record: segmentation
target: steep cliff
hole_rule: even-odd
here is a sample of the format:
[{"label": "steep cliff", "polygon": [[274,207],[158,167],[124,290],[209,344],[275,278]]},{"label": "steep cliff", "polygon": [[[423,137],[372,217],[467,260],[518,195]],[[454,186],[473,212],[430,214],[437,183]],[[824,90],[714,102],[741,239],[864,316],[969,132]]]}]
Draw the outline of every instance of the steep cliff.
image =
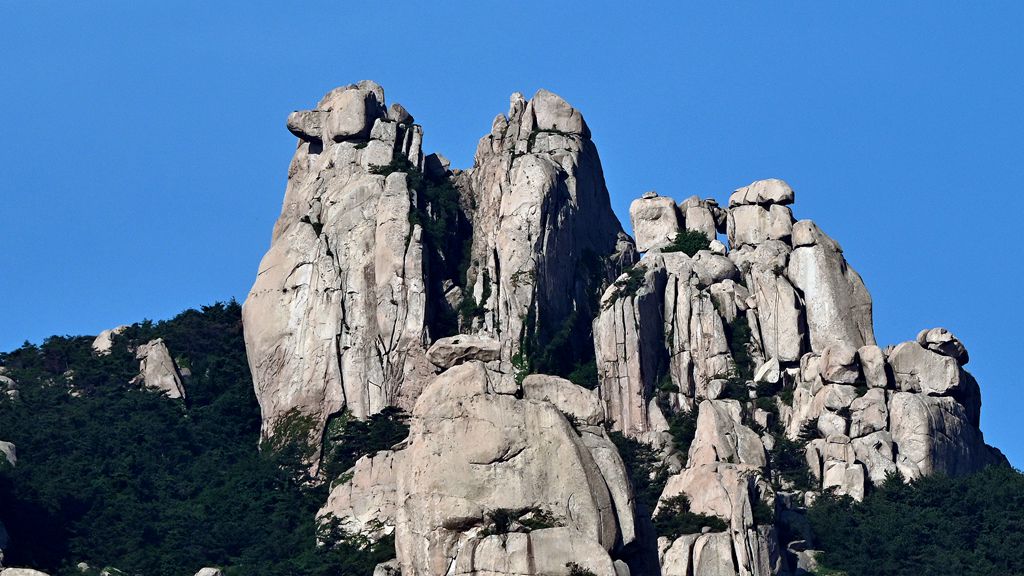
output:
[{"label": "steep cliff", "polygon": [[[813,558],[801,528],[804,508],[824,491],[857,499],[898,472],[907,480],[937,472],[960,476],[1004,460],[978,429],[981,399],[978,383],[962,367],[969,359],[963,344],[945,329],[924,330],[912,341],[882,349],[874,339],[871,296],[839,246],[811,221],[793,218],[794,191],[782,179],[761,180],[731,192],[727,207],[695,195],[679,203],[650,191],[631,204],[635,244],[612,214],[597,151],[581,112],[543,89],[528,101],[518,92],[479,143],[472,168],[452,171],[441,155],[423,156],[423,132],[401,105],[386,107],[380,86],[364,82],[332,91],[312,110],[292,114],[287,126],[299,139],[281,216],[244,309],[246,344],[267,437],[292,413],[313,417],[312,441],[319,446],[327,422],[339,414],[364,419],[391,406],[410,412],[410,436],[389,450],[365,455],[344,475],[320,475],[333,489],[319,517],[345,541],[377,542],[394,535],[397,558],[378,570],[407,574],[566,574],[761,575],[794,573]],[[661,498],[642,503],[636,494],[653,492]]]}]

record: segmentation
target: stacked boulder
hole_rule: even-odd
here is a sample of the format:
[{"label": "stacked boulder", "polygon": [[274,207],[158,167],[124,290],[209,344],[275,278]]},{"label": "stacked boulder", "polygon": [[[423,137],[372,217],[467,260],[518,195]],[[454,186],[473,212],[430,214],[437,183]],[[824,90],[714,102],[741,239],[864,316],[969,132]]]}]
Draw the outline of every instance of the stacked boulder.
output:
[{"label": "stacked boulder", "polygon": [[[606,291],[594,329],[601,397],[613,428],[661,448],[670,469],[676,469],[669,423],[674,413],[696,413],[697,431],[684,466],[667,483],[659,507],[680,494],[687,495],[694,513],[718,516],[729,523],[728,533],[688,535],[658,542],[663,574],[687,574],[703,564],[729,574],[775,574],[785,566],[771,521],[752,517],[754,507],[775,508],[775,491],[794,488],[774,470],[769,453],[781,436],[806,444],[806,462],[814,483],[800,495],[809,500],[822,489],[862,499],[870,483],[878,484],[896,470],[909,480],[929,473],[965,474],[1002,459],[984,444],[978,425],[980,397],[976,381],[961,368],[968,356],[960,341],[943,329],[924,330],[915,341],[884,350],[876,345],[872,325],[872,302],[861,278],[845,260],[840,246],[810,221],[794,221],[790,207],[795,193],[782,179],[757,181],[734,192],[724,212],[712,201],[691,198],[680,205],[649,192],[631,205],[631,217],[644,258]],[[672,239],[683,230],[701,230],[710,240],[710,247],[689,256],[674,250]],[[718,240],[719,233],[726,235],[728,253]]]}]

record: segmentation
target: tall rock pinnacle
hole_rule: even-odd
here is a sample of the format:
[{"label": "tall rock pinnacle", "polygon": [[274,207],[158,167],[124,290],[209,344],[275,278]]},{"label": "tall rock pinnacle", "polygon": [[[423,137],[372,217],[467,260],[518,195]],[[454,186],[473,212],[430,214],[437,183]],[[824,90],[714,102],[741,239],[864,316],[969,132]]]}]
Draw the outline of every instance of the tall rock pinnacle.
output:
[{"label": "tall rock pinnacle", "polygon": [[480,305],[469,329],[489,334],[502,342],[502,362],[505,367],[517,357],[533,371],[557,373],[573,367],[559,365],[566,360],[591,357],[590,320],[596,313],[597,296],[610,271],[612,277],[634,261],[634,249],[611,209],[600,161],[583,116],[557,95],[541,89],[527,102],[520,93],[512,94],[508,116],[496,116],[490,133],[479,141],[473,167],[458,178],[472,198],[473,241],[467,277],[469,295]]},{"label": "tall rock pinnacle", "polygon": [[281,418],[293,410],[312,417],[322,426],[328,416],[345,408],[362,418],[396,402],[406,376],[426,366],[423,356],[426,300],[422,230],[409,216],[415,209],[406,177],[401,173],[375,174],[373,167],[390,165],[395,158],[405,159],[415,170],[423,166],[421,127],[393,120],[385,110],[383,89],[371,81],[332,90],[313,110],[294,113],[288,118],[288,128],[300,138],[290,169],[283,210],[274,228],[271,246],[260,265],[256,280],[243,308],[247,352],[263,418],[263,436],[270,436]]}]

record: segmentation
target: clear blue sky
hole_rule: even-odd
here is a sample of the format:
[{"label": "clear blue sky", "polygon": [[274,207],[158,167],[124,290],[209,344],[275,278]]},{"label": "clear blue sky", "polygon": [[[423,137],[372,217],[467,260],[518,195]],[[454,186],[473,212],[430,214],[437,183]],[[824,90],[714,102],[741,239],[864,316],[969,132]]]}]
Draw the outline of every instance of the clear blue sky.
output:
[{"label": "clear blue sky", "polygon": [[797,190],[796,217],[814,219],[841,244],[874,295],[876,332],[882,345],[912,339],[921,327],[947,326],[965,341],[984,394],[983,431],[1018,466],[1024,465],[1021,425],[1021,246],[1024,170],[1024,2],[903,2],[733,2],[684,7],[678,1],[643,11],[612,3],[535,3],[175,2],[0,0],[0,351],[53,334],[91,334],[116,324],[168,317],[183,309],[230,298],[244,299],[280,208],[294,139],[283,127],[288,111],[310,107],[333,86],[368,78],[377,80],[424,125],[427,151],[442,151],[459,167],[469,166],[477,142],[513,91],[555,90],[584,112],[600,151],[615,210],[626,222],[628,202],[649,188],[680,199],[695,193],[725,200],[729,191],[756,179],[781,176]]}]

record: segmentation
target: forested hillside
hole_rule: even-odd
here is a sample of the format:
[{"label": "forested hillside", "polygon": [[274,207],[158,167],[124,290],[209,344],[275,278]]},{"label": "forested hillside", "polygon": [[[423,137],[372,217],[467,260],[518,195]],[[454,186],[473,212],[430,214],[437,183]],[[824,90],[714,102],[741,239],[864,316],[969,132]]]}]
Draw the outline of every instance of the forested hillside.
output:
[{"label": "forested hillside", "polygon": [[[79,574],[76,564],[83,561],[98,570],[111,565],[130,574],[190,576],[203,566],[221,566],[227,574],[274,575],[370,574],[376,563],[394,557],[388,541],[364,551],[344,542],[331,549],[316,546],[315,514],[326,498],[327,486],[310,481],[299,464],[305,444],[286,439],[277,450],[259,451],[260,418],[245,357],[239,304],[233,302],[187,311],[168,321],[136,323],[117,337],[109,355],[97,355],[91,348],[92,337],[50,337],[40,346],[29,344],[0,357],[9,377],[17,382],[17,397],[0,399],[0,437],[17,445],[18,463],[0,470],[0,516],[11,538],[3,560],[7,566],[29,566],[57,574]],[[187,402],[130,384],[140,366],[129,348],[159,337],[164,339],[179,365],[192,373],[185,380]]]}]

